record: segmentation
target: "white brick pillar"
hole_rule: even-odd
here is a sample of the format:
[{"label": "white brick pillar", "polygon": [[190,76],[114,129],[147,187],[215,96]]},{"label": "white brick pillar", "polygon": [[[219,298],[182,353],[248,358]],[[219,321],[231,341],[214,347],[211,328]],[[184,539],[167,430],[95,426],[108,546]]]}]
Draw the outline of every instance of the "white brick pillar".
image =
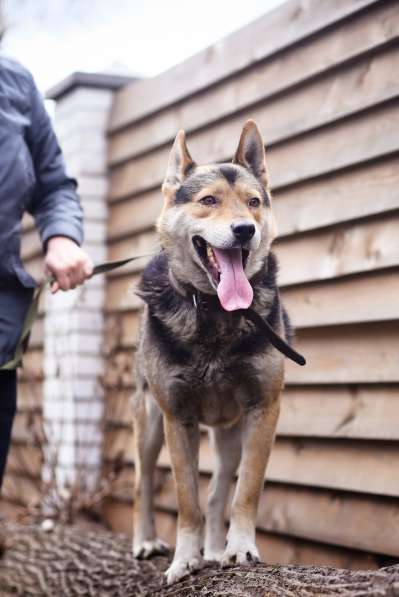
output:
[{"label": "white brick pillar", "polygon": [[[45,298],[44,347],[44,369],[43,412],[50,450],[56,464],[51,466],[55,471],[59,486],[75,482],[79,477],[94,484],[101,466],[103,398],[99,377],[103,371],[102,353],[104,317],[105,279],[100,275],[87,282],[84,287],[68,292],[60,292],[53,296],[48,292]],[[48,92],[48,97],[56,101],[54,124],[60,144],[63,150],[68,174],[76,178],[85,216],[85,240],[83,246],[96,264],[106,260],[107,182],[106,149],[106,128],[115,89],[132,80],[128,77],[111,75],[75,73]],[[50,472],[48,463],[44,466],[43,476],[47,479]]]}]

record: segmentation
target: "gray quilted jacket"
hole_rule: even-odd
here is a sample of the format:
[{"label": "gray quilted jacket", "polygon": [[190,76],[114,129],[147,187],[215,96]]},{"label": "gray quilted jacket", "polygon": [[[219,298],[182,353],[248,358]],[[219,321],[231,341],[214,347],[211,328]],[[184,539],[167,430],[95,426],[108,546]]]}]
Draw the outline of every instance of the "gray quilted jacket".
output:
[{"label": "gray quilted jacket", "polygon": [[50,237],[60,235],[69,237],[80,244],[83,238],[82,211],[76,191],[76,181],[66,176],[62,155],[41,97],[29,72],[19,64],[7,58],[0,57],[0,367],[12,357],[36,283],[23,267],[20,257],[21,231],[21,220],[25,210],[33,215],[44,246]]}]

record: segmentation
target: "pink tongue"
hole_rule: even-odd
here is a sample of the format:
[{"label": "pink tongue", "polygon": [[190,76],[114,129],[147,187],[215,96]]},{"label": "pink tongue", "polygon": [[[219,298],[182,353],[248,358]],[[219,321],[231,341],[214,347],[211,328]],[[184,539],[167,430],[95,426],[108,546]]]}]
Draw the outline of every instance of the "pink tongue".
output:
[{"label": "pink tongue", "polygon": [[214,254],[221,271],[220,281],[217,290],[218,297],[223,308],[228,311],[236,310],[241,308],[246,309],[251,305],[253,298],[253,290],[244,272],[242,262],[242,249],[217,249],[213,247]]}]

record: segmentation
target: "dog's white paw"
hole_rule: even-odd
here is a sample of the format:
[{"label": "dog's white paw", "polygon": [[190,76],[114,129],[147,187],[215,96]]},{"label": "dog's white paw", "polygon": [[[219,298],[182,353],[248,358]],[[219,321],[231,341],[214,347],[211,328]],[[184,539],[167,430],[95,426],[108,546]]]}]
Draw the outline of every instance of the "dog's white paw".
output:
[{"label": "dog's white paw", "polygon": [[139,559],[146,559],[154,555],[161,555],[166,553],[170,550],[170,546],[162,540],[158,539],[151,540],[146,540],[133,545],[133,554],[134,558]]},{"label": "dog's white paw", "polygon": [[181,558],[174,560],[170,566],[165,573],[167,580],[167,584],[171,585],[186,576],[193,572],[202,568],[204,563],[202,558],[200,555],[197,557],[195,556],[187,559]]},{"label": "dog's white paw", "polygon": [[227,567],[236,564],[249,565],[252,563],[260,561],[260,557],[257,549],[255,545],[252,541],[241,538],[240,540],[234,541],[228,541],[225,551],[221,559],[221,567]]}]

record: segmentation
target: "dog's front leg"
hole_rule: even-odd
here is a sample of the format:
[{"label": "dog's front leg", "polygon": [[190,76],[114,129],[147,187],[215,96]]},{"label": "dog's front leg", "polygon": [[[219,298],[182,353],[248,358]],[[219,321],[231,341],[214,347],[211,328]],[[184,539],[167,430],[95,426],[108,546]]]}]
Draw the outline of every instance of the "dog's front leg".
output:
[{"label": "dog's front leg", "polygon": [[263,487],[265,470],[273,443],[279,411],[280,397],[279,393],[267,396],[266,401],[261,405],[252,409],[244,415],[243,423],[242,448],[242,455],[237,484],[232,505],[231,519],[227,539],[227,545],[221,561],[223,567],[236,562],[243,564],[260,559],[255,543],[256,520],[259,498]]},{"label": "dog's front leg", "polygon": [[198,493],[198,463],[199,441],[199,428],[197,422],[189,423],[184,423],[171,416],[166,415],[164,421],[166,441],[169,449],[176,489],[178,508],[178,525],[176,547],[173,561],[166,573],[168,585],[187,575],[192,571],[198,569],[202,566],[203,520],[199,504]]},{"label": "dog's front leg", "polygon": [[167,544],[156,537],[153,507],[153,481],[156,462],[163,443],[163,421],[162,412],[152,396],[148,392],[147,394],[139,387],[133,398],[134,455],[135,471],[134,511],[133,554],[136,558],[147,558],[158,553],[164,553],[168,548]]}]

